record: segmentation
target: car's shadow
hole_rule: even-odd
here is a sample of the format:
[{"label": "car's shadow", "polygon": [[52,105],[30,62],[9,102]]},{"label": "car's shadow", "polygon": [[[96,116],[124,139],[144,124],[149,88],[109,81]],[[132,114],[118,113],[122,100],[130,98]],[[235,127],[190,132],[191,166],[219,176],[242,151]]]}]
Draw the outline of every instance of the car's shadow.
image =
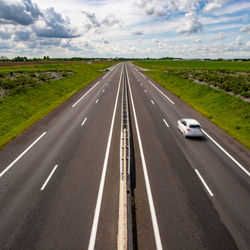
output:
[{"label": "car's shadow", "polygon": [[189,140],[194,141],[207,141],[207,138],[204,136],[200,137],[185,137]]}]

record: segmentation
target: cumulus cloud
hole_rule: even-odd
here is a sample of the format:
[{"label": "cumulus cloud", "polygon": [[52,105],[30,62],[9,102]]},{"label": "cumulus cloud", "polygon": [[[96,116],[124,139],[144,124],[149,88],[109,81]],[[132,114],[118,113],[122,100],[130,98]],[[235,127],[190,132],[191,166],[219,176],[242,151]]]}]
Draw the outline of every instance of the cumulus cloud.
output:
[{"label": "cumulus cloud", "polygon": [[172,11],[179,10],[177,11],[186,12],[191,12],[196,10],[199,6],[199,0],[135,0],[134,3],[136,6],[144,10],[145,14],[156,17],[165,17]]},{"label": "cumulus cloud", "polygon": [[167,13],[162,3],[161,4],[159,0],[135,0],[134,3],[136,6],[144,10],[145,14],[150,15],[148,16],[161,17],[167,16]]},{"label": "cumulus cloud", "polygon": [[5,40],[7,40],[11,38],[12,37],[12,33],[8,30],[3,27],[1,27],[0,30],[0,39]]},{"label": "cumulus cloud", "polygon": [[84,11],[82,11],[86,18],[85,31],[86,32],[91,31],[89,30],[94,30],[95,33],[101,33],[103,32],[103,28],[107,27],[111,27],[116,25],[121,24],[120,20],[118,19],[113,15],[112,14],[107,16],[103,19],[102,20],[98,20],[95,14],[96,13],[91,13]]},{"label": "cumulus cloud", "polygon": [[202,41],[198,38],[198,39],[193,40],[197,43],[202,43]]},{"label": "cumulus cloud", "polygon": [[232,0],[211,0],[213,1],[208,1],[208,2],[203,9],[204,12],[207,12],[215,10],[220,8],[225,4],[231,1]]},{"label": "cumulus cloud", "polygon": [[194,13],[190,12],[185,14],[186,21],[185,25],[184,25],[177,29],[177,33],[191,34],[201,32],[203,30],[203,26],[199,20],[198,19],[198,18]]},{"label": "cumulus cloud", "polygon": [[219,32],[215,38],[215,40],[222,40],[226,38],[226,37],[225,33],[221,32],[220,33]]},{"label": "cumulus cloud", "polygon": [[134,35],[139,36],[144,34],[145,33],[141,30],[135,30],[131,33]]},{"label": "cumulus cloud", "polygon": [[16,31],[15,34],[15,39],[14,37],[15,42],[24,41],[28,41],[30,40],[31,32],[29,31]]},{"label": "cumulus cloud", "polygon": [[245,26],[240,29],[241,32],[245,32],[249,34],[250,36],[250,24],[249,24]]},{"label": "cumulus cloud", "polygon": [[0,0],[0,23],[7,24],[12,24],[29,25],[35,23],[42,14],[37,5],[30,0],[22,0],[21,3],[14,3],[2,0]]},{"label": "cumulus cloud", "polygon": [[242,37],[240,36],[238,36],[235,41],[235,45],[238,47],[239,47],[245,44],[245,43]]},{"label": "cumulus cloud", "polygon": [[42,21],[40,23],[33,26],[33,29],[37,36],[41,37],[52,38],[73,38],[81,36],[78,34],[76,29],[72,28],[70,22],[68,18],[63,18],[61,14],[56,12],[55,12],[54,8],[47,8],[44,13]]}]

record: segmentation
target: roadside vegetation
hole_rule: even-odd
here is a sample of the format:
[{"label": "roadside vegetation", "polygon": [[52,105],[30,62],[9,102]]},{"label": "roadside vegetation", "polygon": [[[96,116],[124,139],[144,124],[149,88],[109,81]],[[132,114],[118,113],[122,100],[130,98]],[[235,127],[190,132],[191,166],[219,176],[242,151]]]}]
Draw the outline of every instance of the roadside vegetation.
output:
[{"label": "roadside vegetation", "polygon": [[41,71],[34,72],[30,72],[20,71],[12,72],[13,71],[6,73],[0,73],[0,98],[1,98],[15,94],[25,92],[28,88],[33,87],[37,85],[42,84],[48,81],[51,81],[60,79],[69,75],[73,73],[74,72],[62,71],[51,71],[39,72]]},{"label": "roadside vegetation", "polygon": [[46,115],[99,76],[104,73],[104,69],[113,65],[115,62],[100,62],[89,64],[85,63],[73,64],[62,64],[36,65],[9,67],[0,67],[0,149],[8,142],[34,123]]},{"label": "roadside vegetation", "polygon": [[193,80],[197,83],[204,84],[223,90],[223,91],[237,95],[242,98],[250,98],[250,72],[243,72],[228,70],[222,69],[224,70],[177,70],[170,72],[175,75],[185,79]]},{"label": "roadside vegetation", "polygon": [[[223,62],[179,61],[166,61],[148,60],[146,61],[136,61],[135,64],[142,67],[150,70],[144,72],[194,108],[245,146],[250,150],[250,103],[236,96],[229,95],[226,91],[230,91],[243,97],[249,97],[249,84],[250,62]],[[219,89],[211,88],[210,85],[216,86],[216,82],[223,91]],[[200,84],[200,82],[205,82],[208,84]],[[230,89],[226,89],[228,84]]]}]

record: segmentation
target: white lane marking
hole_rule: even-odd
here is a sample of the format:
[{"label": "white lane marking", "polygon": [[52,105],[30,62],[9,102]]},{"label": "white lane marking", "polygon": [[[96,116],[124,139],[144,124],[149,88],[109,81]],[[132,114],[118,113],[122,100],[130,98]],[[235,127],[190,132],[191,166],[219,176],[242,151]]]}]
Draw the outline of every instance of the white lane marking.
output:
[{"label": "white lane marking", "polygon": [[99,102],[99,98],[98,98],[95,103],[98,103]]},{"label": "white lane marking", "polygon": [[95,243],[97,230],[99,218],[101,205],[104,187],[105,178],[106,174],[107,166],[109,155],[110,150],[111,142],[113,131],[114,123],[117,107],[118,99],[120,88],[122,76],[122,69],[121,72],[119,84],[117,93],[116,98],[113,114],[110,130],[109,135],[104,161],[102,174],[100,184],[98,193],[97,200],[94,217],[92,226],[90,239],[88,247],[88,250],[93,250],[95,246]]},{"label": "white lane marking", "polygon": [[104,76],[103,77],[102,79],[104,79],[108,76],[109,72]]},{"label": "white lane marking", "polygon": [[140,152],[142,163],[145,181],[147,193],[149,204],[152,222],[153,226],[154,234],[157,250],[161,250],[163,249],[160,236],[158,224],[155,209],[152,194],[150,186],[146,163],[143,150],[140,134],[140,133],[137,120],[136,112],[135,110],[133,98],[131,90],[129,77],[127,71],[127,75],[129,90],[132,105],[133,113],[135,121],[136,128],[138,140]]},{"label": "white lane marking", "polygon": [[146,79],[145,75],[141,73],[142,76]]},{"label": "white lane marking", "polygon": [[158,88],[150,81],[148,82],[155,88],[166,98],[173,104],[175,103],[167,96]]},{"label": "white lane marking", "polygon": [[81,125],[82,127],[85,123],[87,119],[87,118],[86,116]]},{"label": "white lane marking", "polygon": [[104,88],[102,92],[103,92],[104,94],[105,90]]},{"label": "white lane marking", "polygon": [[154,101],[152,100],[151,99],[151,103],[154,105]]},{"label": "white lane marking", "polygon": [[147,93],[147,90],[144,90],[145,93]]},{"label": "white lane marking", "polygon": [[214,195],[204,180],[197,169],[195,169],[195,171],[201,181],[205,187],[210,196],[213,197]]},{"label": "white lane marking", "polygon": [[250,177],[250,172],[245,169],[237,160],[233,157],[223,148],[209,135],[202,129],[202,131],[211,141],[225,153],[233,162],[237,164],[239,168],[243,171]]},{"label": "white lane marking", "polygon": [[169,125],[164,118],[163,120],[167,127],[169,127]]},{"label": "white lane marking", "polygon": [[58,166],[59,165],[55,165],[55,166],[46,180],[40,190],[43,191],[45,188],[50,179],[54,173]]},{"label": "white lane marking", "polygon": [[72,108],[76,106],[88,93],[100,83],[100,81],[98,81],[95,85],[84,94],[77,102],[72,105]]},{"label": "white lane marking", "polygon": [[41,136],[40,136],[27,148],[25,149],[27,150],[22,151],[24,152],[20,154],[12,163],[8,165],[9,166],[4,169],[6,170],[3,170],[0,174],[0,178],[16,163],[19,159],[33,147],[46,133],[45,131]]}]

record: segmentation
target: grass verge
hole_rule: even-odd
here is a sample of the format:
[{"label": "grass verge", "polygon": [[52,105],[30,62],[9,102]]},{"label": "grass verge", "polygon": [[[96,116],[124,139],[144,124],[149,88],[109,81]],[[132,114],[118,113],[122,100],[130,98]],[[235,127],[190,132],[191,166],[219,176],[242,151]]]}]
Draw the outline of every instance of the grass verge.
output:
[{"label": "grass verge", "polygon": [[[211,88],[209,86],[201,85],[192,81],[175,76],[168,72],[164,72],[167,68],[172,66],[172,62],[168,63],[168,61],[158,63],[158,61],[151,61],[149,68],[154,69],[144,72],[153,79],[169,90],[195,109],[242,144],[250,150],[250,103],[244,101],[238,98]],[[135,64],[141,67],[147,67],[148,63],[137,61]],[[221,66],[221,68],[225,67],[225,63],[219,66],[217,61],[215,67]],[[239,63],[235,66],[240,70],[241,70]],[[178,67],[187,67],[183,63]],[[232,62],[229,66],[233,69]],[[212,63],[208,67],[213,68]],[[245,64],[241,67],[245,68]],[[190,63],[195,68],[194,64]],[[198,67],[201,67],[200,63]],[[208,66],[204,65],[204,68]]]},{"label": "grass verge", "polygon": [[103,73],[103,69],[109,67],[114,64],[111,62],[106,62],[104,63],[99,63],[85,64],[87,63],[77,64],[39,65],[10,67],[6,68],[7,67],[0,68],[0,73],[5,72],[25,71],[29,72],[46,71],[57,71],[62,70],[75,72],[73,74],[62,79],[50,81],[43,83],[43,84],[28,88],[20,93],[19,93],[6,97],[0,99],[0,150],[7,143],[33,124],[42,118],[65,101]]}]

